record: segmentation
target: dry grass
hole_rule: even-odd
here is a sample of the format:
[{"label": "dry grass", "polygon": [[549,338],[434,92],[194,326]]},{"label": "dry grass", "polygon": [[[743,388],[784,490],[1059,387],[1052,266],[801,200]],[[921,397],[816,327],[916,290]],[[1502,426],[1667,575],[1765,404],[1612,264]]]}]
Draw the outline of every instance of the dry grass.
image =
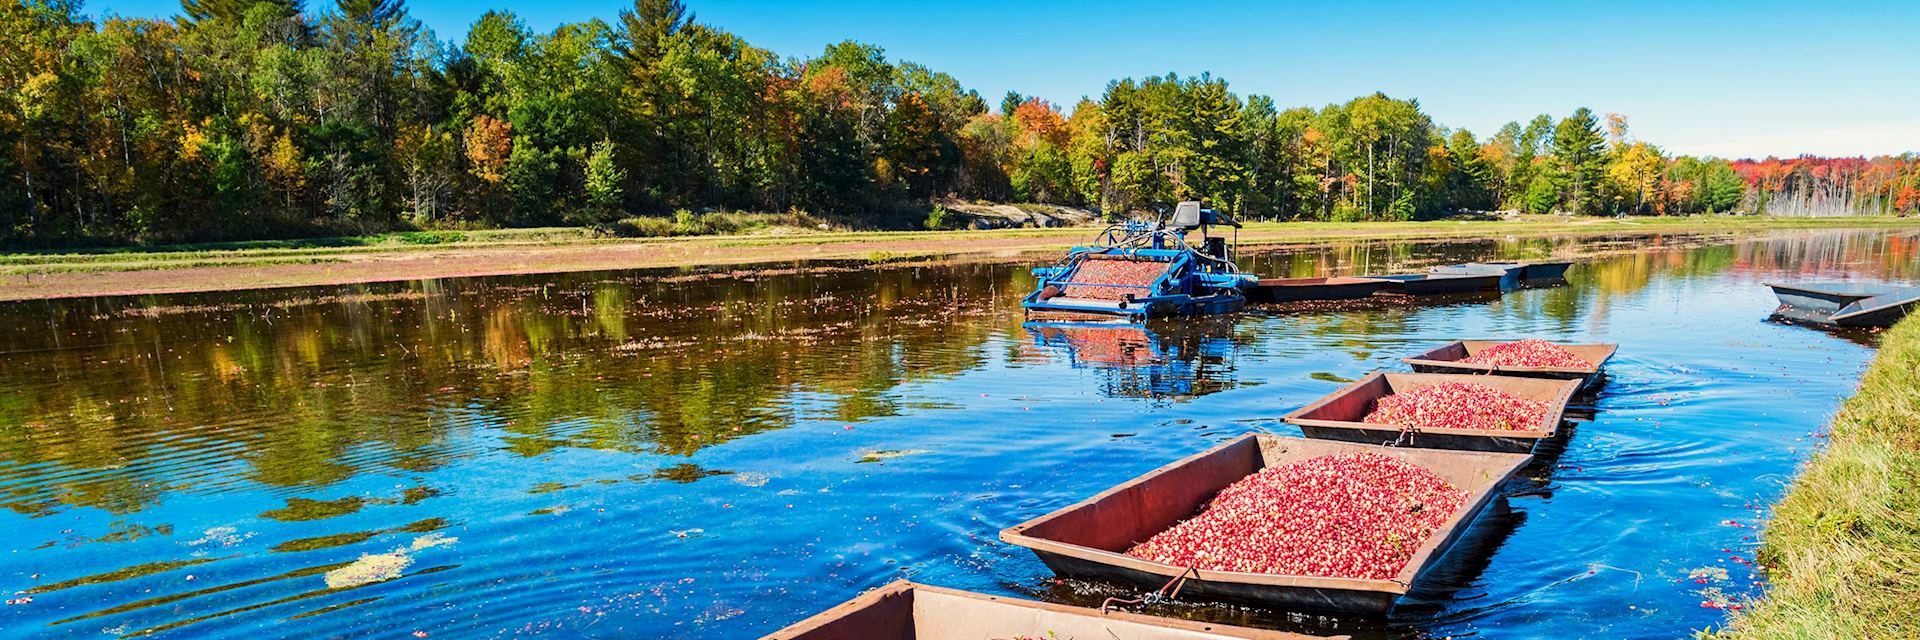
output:
[{"label": "dry grass", "polygon": [[1764,530],[1760,562],[1769,569],[1772,585],[1767,596],[1712,638],[1792,638],[1797,639],[1920,638],[1920,318],[1909,318],[1884,335],[1881,351],[1854,396],[1845,403],[1833,426],[1830,445],[1806,464]]}]

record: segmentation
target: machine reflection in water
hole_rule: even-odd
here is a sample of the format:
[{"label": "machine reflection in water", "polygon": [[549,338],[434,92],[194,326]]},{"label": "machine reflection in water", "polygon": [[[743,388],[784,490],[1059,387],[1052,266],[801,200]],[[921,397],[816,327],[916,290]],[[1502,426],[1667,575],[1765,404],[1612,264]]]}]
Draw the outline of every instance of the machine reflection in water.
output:
[{"label": "machine reflection in water", "polygon": [[1230,316],[1139,324],[1127,322],[1028,322],[1023,325],[1037,349],[1062,354],[1072,368],[1093,371],[1099,377],[1098,389],[1103,396],[1163,400],[1191,399],[1235,387],[1235,357],[1239,348],[1235,338],[1235,319]]}]

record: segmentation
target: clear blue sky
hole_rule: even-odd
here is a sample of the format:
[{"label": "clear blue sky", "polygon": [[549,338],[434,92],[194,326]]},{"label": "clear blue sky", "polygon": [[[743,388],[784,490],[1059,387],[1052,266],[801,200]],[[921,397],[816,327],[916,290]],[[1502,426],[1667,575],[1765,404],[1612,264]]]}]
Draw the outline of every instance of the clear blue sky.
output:
[{"label": "clear blue sky", "polygon": [[[1628,115],[1632,134],[1674,152],[1738,157],[1811,153],[1847,156],[1920,151],[1920,49],[1915,48],[1920,2],[1776,2],[1554,2],[1161,2],[1051,3],[986,0],[949,4],[865,0],[754,2],[743,0],[687,0],[699,21],[724,28],[783,56],[811,56],[832,41],[855,39],[883,46],[892,60],[912,60],[950,73],[994,103],[1009,88],[1069,106],[1081,96],[1097,96],[1109,80],[1121,77],[1209,71],[1230,81],[1237,94],[1267,93],[1284,106],[1319,106],[1375,91],[1418,99],[1439,123],[1488,135],[1504,122],[1543,113],[1563,116],[1580,106]],[[511,8],[537,30],[596,17],[610,20],[631,2],[604,0],[556,3],[491,0],[411,0],[409,9],[442,39],[461,39],[472,21],[489,8]],[[93,0],[86,11],[134,16],[172,16],[179,5],[166,0]],[[311,9],[328,5],[330,0],[307,0]]]}]

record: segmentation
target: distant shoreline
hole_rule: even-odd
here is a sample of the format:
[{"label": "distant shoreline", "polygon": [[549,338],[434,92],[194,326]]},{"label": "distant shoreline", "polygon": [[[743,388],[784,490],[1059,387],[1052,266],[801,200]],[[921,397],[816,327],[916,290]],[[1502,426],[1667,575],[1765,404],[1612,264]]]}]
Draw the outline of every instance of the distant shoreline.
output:
[{"label": "distant shoreline", "polygon": [[[1060,228],[955,231],[808,233],[633,239],[596,238],[584,229],[562,228],[460,233],[437,244],[414,244],[402,234],[348,239],[325,239],[279,243],[243,243],[212,248],[191,246],[87,251],[0,254],[0,302],[100,296],[145,295],[384,282],[445,278],[724,265],[747,265],[808,260],[863,260],[877,263],[919,258],[1006,258],[1057,251],[1092,239],[1097,227]],[[1242,247],[1266,247],[1369,240],[1419,240],[1643,234],[1749,233],[1799,229],[1920,229],[1920,218],[1861,217],[1803,218],[1698,216],[1618,219],[1529,216],[1510,220],[1340,223],[1306,222],[1250,224],[1238,234]]]}]

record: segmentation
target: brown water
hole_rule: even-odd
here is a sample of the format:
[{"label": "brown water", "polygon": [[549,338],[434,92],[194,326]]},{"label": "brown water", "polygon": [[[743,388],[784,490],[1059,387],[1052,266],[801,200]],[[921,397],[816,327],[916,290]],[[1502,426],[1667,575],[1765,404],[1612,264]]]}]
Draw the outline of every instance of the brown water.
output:
[{"label": "brown water", "polygon": [[1242,262],[1268,276],[1394,271],[1472,259],[1610,252],[1575,269],[1569,286],[1426,306],[1378,306],[1356,311],[1262,313],[1123,331],[1023,327],[1017,299],[1033,285],[1025,262],[906,265],[803,264],[769,273],[612,272],[0,305],[0,531],[8,531],[0,588],[23,602],[0,608],[3,635],[67,637],[153,633],[182,637],[437,636],[754,637],[894,578],[1088,604],[1116,589],[1053,578],[1029,553],[997,542],[996,531],[1248,430],[1293,433],[1274,418],[1399,357],[1457,337],[1504,335],[1621,342],[1610,385],[1563,453],[1507,487],[1508,504],[1484,520],[1447,569],[1386,621],[1201,606],[1175,606],[1160,613],[1359,635],[1676,636],[1722,619],[1704,603],[1756,593],[1744,563],[1755,522],[1870,357],[1871,334],[1834,334],[1768,322],[1770,279],[1911,279],[1920,276],[1914,236],[1831,232],[1737,242],[1656,238],[1357,244],[1250,256]]}]

